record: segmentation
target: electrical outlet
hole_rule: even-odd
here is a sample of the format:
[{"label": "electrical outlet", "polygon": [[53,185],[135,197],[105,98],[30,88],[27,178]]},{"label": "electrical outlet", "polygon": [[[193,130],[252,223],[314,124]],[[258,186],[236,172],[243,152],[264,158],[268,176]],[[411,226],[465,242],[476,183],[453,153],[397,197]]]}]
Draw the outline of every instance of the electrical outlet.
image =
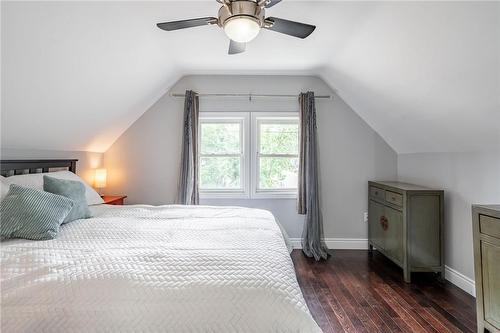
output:
[{"label": "electrical outlet", "polygon": [[368,213],[366,212],[364,212],[363,217],[364,222],[368,222]]}]

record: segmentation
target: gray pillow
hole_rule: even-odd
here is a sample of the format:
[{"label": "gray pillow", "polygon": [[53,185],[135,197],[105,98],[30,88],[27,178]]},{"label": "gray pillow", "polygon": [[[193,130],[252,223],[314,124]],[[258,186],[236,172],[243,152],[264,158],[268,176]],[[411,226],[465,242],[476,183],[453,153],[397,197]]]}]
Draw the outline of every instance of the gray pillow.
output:
[{"label": "gray pillow", "polygon": [[62,196],[42,191],[36,189],[28,188],[12,184],[6,196],[0,203],[0,213],[1,217],[0,230],[0,235],[1,239],[16,238],[20,238],[36,240],[41,240],[52,239],[56,237],[60,226],[71,210],[74,204],[72,200]]},{"label": "gray pillow", "polygon": [[64,224],[74,220],[87,218],[91,217],[91,213],[88,207],[86,196],[86,191],[85,187],[81,182],[69,180],[60,179],[48,176],[43,176],[43,187],[44,191],[63,196],[73,200],[75,203],[71,211],[62,223]]}]

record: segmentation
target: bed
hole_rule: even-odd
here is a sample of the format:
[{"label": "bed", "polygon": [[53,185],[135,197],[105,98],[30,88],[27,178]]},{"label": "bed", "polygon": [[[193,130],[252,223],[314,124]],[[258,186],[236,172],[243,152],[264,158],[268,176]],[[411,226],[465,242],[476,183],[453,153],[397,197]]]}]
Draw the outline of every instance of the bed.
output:
[{"label": "bed", "polygon": [[[281,231],[272,214],[267,211],[237,207],[179,206],[175,205],[161,206],[134,205],[124,206],[97,205],[91,207],[94,217],[75,221],[62,226],[58,238],[48,241],[10,240],[1,242],[1,332],[272,332],[320,332],[308,309],[296,279],[294,268]],[[34,172],[45,171],[63,166],[75,173],[77,164],[63,160],[58,162],[34,161],[31,165],[1,162],[3,176],[20,166]]]}]

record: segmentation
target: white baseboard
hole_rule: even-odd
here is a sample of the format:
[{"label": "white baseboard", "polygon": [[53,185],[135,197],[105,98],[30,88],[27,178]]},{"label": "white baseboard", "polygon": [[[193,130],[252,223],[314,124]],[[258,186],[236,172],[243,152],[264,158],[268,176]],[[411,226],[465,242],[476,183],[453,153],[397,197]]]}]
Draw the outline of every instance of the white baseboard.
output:
[{"label": "white baseboard", "polygon": [[[448,266],[445,266],[445,279],[471,295],[475,297],[475,281],[472,279],[453,269]],[[335,238],[325,238],[324,240],[326,244],[329,249],[349,249],[364,250],[368,249],[368,239]],[[290,241],[294,249],[301,249],[301,238],[289,238]]]},{"label": "white baseboard", "polygon": [[[325,238],[324,240],[326,244],[329,249],[355,249],[364,250],[368,249],[368,240],[366,239],[339,238]],[[302,249],[301,242],[301,238],[290,238],[290,241],[294,249]]]},{"label": "white baseboard", "polygon": [[475,297],[475,281],[472,279],[453,269],[445,265],[445,279],[471,295]]}]

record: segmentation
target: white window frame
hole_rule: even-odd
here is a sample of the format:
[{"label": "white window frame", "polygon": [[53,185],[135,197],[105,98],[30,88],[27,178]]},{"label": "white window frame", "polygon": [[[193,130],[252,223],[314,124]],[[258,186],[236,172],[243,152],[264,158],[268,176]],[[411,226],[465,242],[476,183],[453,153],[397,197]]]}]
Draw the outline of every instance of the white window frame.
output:
[{"label": "white window frame", "polygon": [[[235,157],[240,156],[240,174],[241,188],[237,189],[200,189],[200,198],[234,198],[236,199],[249,198],[249,188],[250,176],[248,164],[249,164],[249,136],[250,132],[249,128],[250,124],[250,114],[246,112],[200,112],[199,122],[198,145],[198,158],[200,162],[203,156],[210,156],[215,157],[220,156]],[[241,150],[239,154],[209,154],[205,155],[201,153],[201,123],[240,123],[240,138]],[[201,167],[199,167],[197,172],[201,172]]]},{"label": "white window frame", "polygon": [[[259,189],[259,163],[261,155],[259,151],[260,141],[259,124],[264,123],[290,123],[291,121],[298,123],[299,116],[298,112],[255,112],[251,114],[252,121],[251,126],[252,132],[251,137],[252,141],[251,154],[251,172],[252,176],[251,183],[251,194],[252,198],[260,199],[287,198],[297,198],[297,188],[285,189]],[[264,154],[268,157],[299,157],[297,152],[297,155],[281,154]]]}]

